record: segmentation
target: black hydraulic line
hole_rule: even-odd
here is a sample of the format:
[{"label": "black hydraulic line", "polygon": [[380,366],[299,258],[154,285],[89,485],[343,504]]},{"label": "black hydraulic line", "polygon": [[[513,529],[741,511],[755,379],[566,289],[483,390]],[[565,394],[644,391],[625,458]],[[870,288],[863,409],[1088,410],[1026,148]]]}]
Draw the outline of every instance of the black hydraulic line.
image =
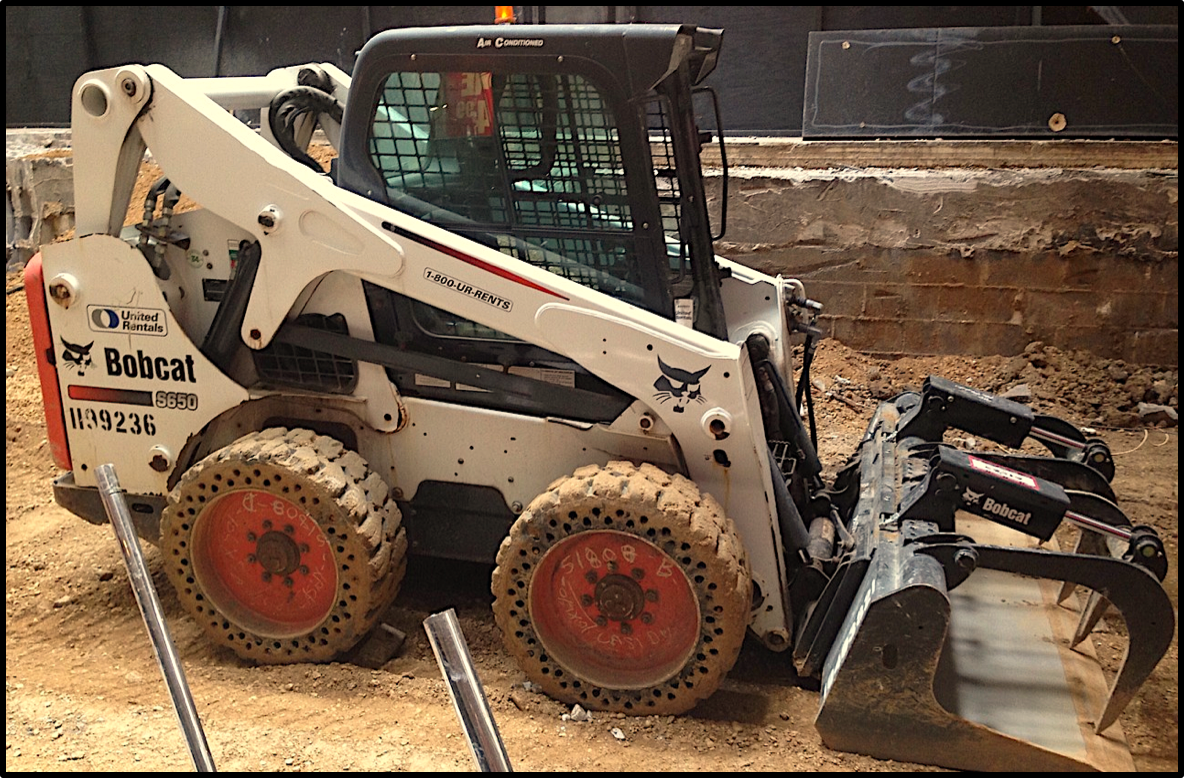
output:
[{"label": "black hydraulic line", "polygon": [[225,374],[229,372],[230,363],[238,348],[242,344],[241,329],[256,277],[261,256],[260,243],[243,241],[239,247],[239,257],[234,275],[215,314],[211,326],[201,347],[202,353]]},{"label": "black hydraulic line", "polygon": [[812,333],[807,332],[803,353],[802,367],[795,393],[795,407],[799,412],[805,399],[811,442],[816,450],[818,445],[818,439],[810,379],[810,371],[817,347],[817,339]]},{"label": "black hydraulic line", "polygon": [[311,113],[317,116],[324,114],[340,124],[343,117],[343,109],[340,103],[331,95],[320,89],[309,86],[298,86],[278,94],[271,102],[268,111],[268,119],[271,132],[281,147],[288,155],[317,172],[324,175],[324,169],[296,143],[294,134],[296,123],[306,114]]},{"label": "black hydraulic line", "polygon": [[803,358],[803,366],[796,395],[797,407],[800,409],[803,395],[806,403],[811,441],[817,450],[818,439],[810,379],[810,370],[817,348],[817,341],[813,334],[808,334],[805,342]]},{"label": "black hydraulic line", "polygon": [[802,369],[800,375],[795,396],[795,403],[796,407],[801,408],[803,397],[809,382],[809,374],[813,356],[812,341],[812,336],[807,336],[804,348]]},{"label": "black hydraulic line", "polygon": [[811,538],[801,514],[792,500],[786,481],[778,466],[775,455],[770,447],[768,451],[768,460],[774,489],[775,503],[782,536],[782,542],[789,549],[799,555],[801,561],[808,565],[811,561],[810,548]]},{"label": "black hydraulic line", "polygon": [[805,394],[806,398],[807,410],[811,439],[817,449],[818,439],[812,393],[808,388]]}]

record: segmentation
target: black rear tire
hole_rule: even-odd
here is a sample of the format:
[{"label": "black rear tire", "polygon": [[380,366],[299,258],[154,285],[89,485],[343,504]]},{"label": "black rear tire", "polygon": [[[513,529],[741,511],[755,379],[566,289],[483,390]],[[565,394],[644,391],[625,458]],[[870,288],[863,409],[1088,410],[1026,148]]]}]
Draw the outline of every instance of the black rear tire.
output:
[{"label": "black rear tire", "polygon": [[334,439],[308,431],[274,428],[246,436],[191,467],[173,491],[161,520],[161,543],[167,574],[184,606],[213,641],[231,649],[241,657],[263,663],[326,662],[360,642],[395,598],[405,571],[407,542],[398,508],[390,498],[388,486],[359,456]]}]

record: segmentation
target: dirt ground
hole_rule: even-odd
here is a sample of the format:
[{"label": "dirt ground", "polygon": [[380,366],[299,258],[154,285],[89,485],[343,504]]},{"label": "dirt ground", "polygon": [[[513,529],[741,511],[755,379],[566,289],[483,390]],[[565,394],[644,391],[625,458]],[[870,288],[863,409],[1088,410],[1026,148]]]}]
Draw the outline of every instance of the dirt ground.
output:
[{"label": "dirt ground", "polygon": [[[812,725],[818,694],[794,686],[787,660],[750,642],[718,694],[684,717],[623,718],[594,713],[590,721],[564,720],[568,708],[522,686],[524,678],[503,649],[490,611],[489,566],[412,561],[403,591],[387,620],[409,635],[402,653],[378,671],[345,664],[256,667],[208,644],[181,608],[165,577],[156,548],[144,547],[215,761],[221,770],[470,770],[473,765],[421,624],[428,614],[455,607],[512,762],[518,770],[679,771],[767,770],[900,771],[928,768],[835,752],[824,747]],[[90,526],[54,504],[50,486],[56,471],[49,454],[24,301],[19,292],[6,299],[6,771],[179,770],[191,766],[110,528]],[[1096,429],[1117,455],[1116,491],[1134,522],[1156,526],[1168,546],[1172,568],[1165,586],[1178,607],[1178,438],[1176,429],[1139,427],[1134,410],[1142,400],[1176,406],[1178,374],[1063,353],[1035,344],[1021,357],[872,360],[829,341],[822,346],[814,370],[821,455],[831,470],[853,451],[877,402],[936,373],[992,391],[1026,385],[1035,407]],[[1140,770],[1178,772],[1178,638],[1120,722]],[[1105,627],[1097,642],[1103,656],[1120,646],[1121,625]],[[9,289],[21,282],[10,274]]]}]

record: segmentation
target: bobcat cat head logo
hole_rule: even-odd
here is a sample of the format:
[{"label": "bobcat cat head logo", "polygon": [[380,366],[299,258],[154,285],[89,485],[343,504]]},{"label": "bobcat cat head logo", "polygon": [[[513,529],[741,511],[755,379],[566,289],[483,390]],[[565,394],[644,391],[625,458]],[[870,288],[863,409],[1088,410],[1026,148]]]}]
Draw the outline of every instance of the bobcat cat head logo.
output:
[{"label": "bobcat cat head logo", "polygon": [[661,404],[673,400],[675,404],[672,410],[677,413],[683,413],[691,400],[701,403],[705,402],[700,390],[700,384],[702,377],[710,370],[710,365],[697,372],[692,372],[669,366],[662,361],[659,356],[658,363],[662,374],[653,385],[657,391],[654,396]]},{"label": "bobcat cat head logo", "polygon": [[91,349],[94,344],[94,340],[84,346],[78,345],[65,340],[64,338],[60,338],[62,344],[64,348],[62,355],[63,361],[69,366],[77,370],[79,376],[85,376],[85,368],[91,367],[93,363],[90,354]]}]

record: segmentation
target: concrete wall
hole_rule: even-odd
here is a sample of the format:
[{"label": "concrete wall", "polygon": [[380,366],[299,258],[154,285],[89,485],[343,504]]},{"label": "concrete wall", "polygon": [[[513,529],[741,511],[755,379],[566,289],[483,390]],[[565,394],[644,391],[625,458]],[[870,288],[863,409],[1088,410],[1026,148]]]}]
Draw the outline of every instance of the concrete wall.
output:
[{"label": "concrete wall", "polygon": [[[21,268],[40,246],[68,233],[74,226],[74,196],[72,158],[66,150],[32,146],[27,141],[28,136],[22,136],[18,151],[26,149],[25,154],[33,153],[37,156],[16,156],[6,159],[6,269],[12,270]],[[46,135],[46,143],[58,143],[55,137]]]},{"label": "concrete wall", "polygon": [[[854,349],[887,355],[960,354],[1018,354],[1032,341],[1145,364],[1178,365],[1178,144],[1170,143],[1072,142],[902,142],[840,143],[756,140],[730,144],[728,231],[716,251],[763,271],[802,278],[811,297],[825,304],[823,324],[829,334]],[[719,175],[709,180],[712,197],[719,197]]]},{"label": "concrete wall", "polygon": [[[826,305],[821,323],[830,335],[854,349],[886,355],[967,354],[1018,354],[1032,341],[1142,364],[1178,365],[1178,144],[1137,142],[976,141],[842,142],[756,140],[729,142],[729,229],[717,252],[764,271],[803,279],[811,296]],[[9,133],[9,147],[20,152],[39,151],[38,158],[7,162],[11,216],[18,235],[9,234],[10,259],[19,265],[42,243],[72,227],[73,208],[71,172],[61,133]],[[714,150],[704,150],[710,196],[718,200],[721,179]]]}]

